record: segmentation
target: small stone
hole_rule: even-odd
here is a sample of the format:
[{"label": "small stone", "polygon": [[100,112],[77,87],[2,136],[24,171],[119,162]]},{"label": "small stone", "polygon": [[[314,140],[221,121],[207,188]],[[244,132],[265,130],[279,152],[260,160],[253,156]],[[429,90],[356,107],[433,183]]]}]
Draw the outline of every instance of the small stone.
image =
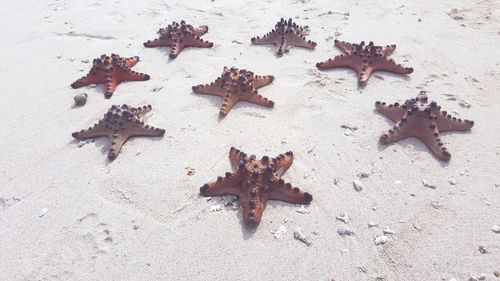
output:
[{"label": "small stone", "polygon": [[500,277],[500,271],[494,271],[493,273],[496,277]]},{"label": "small stone", "polygon": [[397,180],[393,183],[397,185],[398,185],[402,183],[401,181]]},{"label": "small stone", "polygon": [[376,227],[380,224],[377,223],[369,222],[368,225],[369,228]]},{"label": "small stone", "polygon": [[355,190],[359,192],[363,190],[364,189],[364,185],[359,181],[358,180],[354,180],[353,182],[353,186]]},{"label": "small stone", "polygon": [[81,93],[74,96],[74,101],[77,106],[82,106],[86,104],[88,96],[86,93]]},{"label": "small stone", "polygon": [[457,183],[458,182],[454,179],[452,179],[448,180],[449,184],[452,185],[456,185]]},{"label": "small stone", "polygon": [[388,236],[384,235],[379,235],[381,236],[375,236],[374,241],[375,245],[382,245],[388,242]]},{"label": "small stone", "polygon": [[342,236],[349,236],[354,234],[354,232],[348,228],[346,227],[340,227],[337,231],[338,234]]},{"label": "small stone", "polygon": [[495,225],[492,227],[492,231],[496,233],[499,233],[500,235],[500,225]]}]

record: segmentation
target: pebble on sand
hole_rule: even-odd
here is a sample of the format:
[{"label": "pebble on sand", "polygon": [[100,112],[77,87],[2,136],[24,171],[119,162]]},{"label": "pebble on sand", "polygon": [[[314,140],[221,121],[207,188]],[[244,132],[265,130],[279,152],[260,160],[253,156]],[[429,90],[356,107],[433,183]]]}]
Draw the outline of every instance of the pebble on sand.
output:
[{"label": "pebble on sand", "polygon": [[81,93],[76,95],[75,94],[74,100],[76,105],[78,106],[82,106],[86,104],[88,96],[86,93]]}]

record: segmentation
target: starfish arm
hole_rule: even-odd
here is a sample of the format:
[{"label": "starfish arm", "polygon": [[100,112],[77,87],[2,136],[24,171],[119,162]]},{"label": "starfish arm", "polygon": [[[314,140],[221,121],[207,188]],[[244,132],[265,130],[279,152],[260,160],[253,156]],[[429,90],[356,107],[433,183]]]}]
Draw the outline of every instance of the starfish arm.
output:
[{"label": "starfish arm", "polygon": [[335,59],[330,59],[324,62],[316,63],[316,67],[320,69],[341,68],[346,68],[344,67],[350,68],[359,73],[361,70],[363,63],[363,62],[362,58],[356,55],[339,55],[334,58]]},{"label": "starfish arm", "polygon": [[193,34],[189,34],[184,38],[182,44],[182,48],[187,47],[194,47],[205,48],[209,48],[213,47],[213,43],[211,42],[205,41],[197,36],[196,36]]},{"label": "starfish arm", "polygon": [[272,107],[274,106],[274,102],[262,96],[261,96],[256,90],[252,92],[241,96],[241,100],[243,100],[260,105],[267,107]]},{"label": "starfish arm", "polygon": [[142,121],[143,121],[147,113],[151,112],[152,108],[152,106],[150,105],[139,107],[136,108],[130,107],[125,104],[121,107],[125,109],[131,110],[136,114],[138,119]]},{"label": "starfish arm", "polygon": [[443,143],[441,141],[439,137],[439,132],[436,125],[436,121],[429,121],[429,127],[424,127],[417,131],[416,135],[431,151],[438,159],[447,161],[451,159],[451,154],[447,150]]},{"label": "starfish arm", "polygon": [[273,82],[274,80],[274,76],[269,75],[267,76],[262,76],[256,75],[253,82],[254,84],[254,88],[257,89],[258,89]]},{"label": "starfish arm", "polygon": [[123,146],[130,136],[127,134],[119,133],[115,133],[116,134],[113,134],[111,140],[112,138],[111,146],[108,153],[108,158],[112,160],[116,158],[121,151],[122,146]]},{"label": "starfish arm", "polygon": [[144,46],[149,48],[158,47],[169,47],[173,44],[173,40],[171,39],[164,38],[160,37],[152,40],[148,40],[148,41],[143,43]]},{"label": "starfish arm", "polygon": [[353,49],[353,45],[351,43],[344,41],[335,40],[334,43],[336,47],[340,49],[340,50],[346,54],[350,54]]},{"label": "starfish arm", "polygon": [[84,76],[72,83],[71,86],[73,89],[79,88],[93,84],[96,84],[103,83],[104,79],[103,74],[102,76],[102,71],[98,71],[95,67],[93,67],[86,76]]},{"label": "starfish arm", "polygon": [[401,140],[410,137],[415,136],[414,128],[418,126],[417,122],[413,116],[409,117],[406,113],[403,118],[400,119],[398,123],[396,123],[394,127],[387,132],[389,133],[382,134],[380,137],[380,142],[387,144]]},{"label": "starfish arm", "polygon": [[396,49],[396,45],[394,44],[392,45],[388,45],[384,47],[381,51],[382,54],[386,56],[388,56],[392,54],[395,50]]},{"label": "starfish arm", "polygon": [[437,120],[437,124],[438,130],[441,132],[452,131],[466,131],[470,130],[473,126],[474,122],[466,119],[464,120],[454,117],[450,116],[446,111],[442,111],[440,112],[436,112]]},{"label": "starfish arm", "polygon": [[274,182],[276,183],[271,184],[267,190],[265,190],[265,196],[264,194],[266,200],[277,200],[294,204],[302,204],[307,205],[313,200],[312,195],[307,192],[302,192],[298,187],[292,187],[291,183],[286,183],[281,179]]},{"label": "starfish arm", "polygon": [[372,67],[373,71],[386,71],[398,74],[409,74],[413,72],[413,68],[408,68],[396,63],[392,59],[388,59],[385,57],[376,57],[372,59],[371,69]]},{"label": "starfish arm", "polygon": [[199,28],[193,28],[192,31],[196,36],[201,36],[207,33],[208,31],[208,26],[204,25],[202,26],[197,27]]},{"label": "starfish arm", "polygon": [[129,123],[125,128],[131,137],[132,136],[144,136],[157,137],[162,136],[165,134],[165,130],[154,127],[149,125],[145,125],[142,123],[136,122],[138,123]]},{"label": "starfish arm", "polygon": [[278,35],[276,31],[275,32],[274,30],[269,33],[265,35],[261,38],[259,36],[251,38],[252,45],[253,44],[257,45],[270,44],[277,45],[281,40],[280,36]]},{"label": "starfish arm", "polygon": [[233,171],[236,171],[238,166],[239,166],[240,161],[244,160],[246,158],[246,154],[243,152],[231,146],[229,154],[229,158]]},{"label": "starfish arm", "polygon": [[146,81],[150,79],[150,76],[147,74],[137,72],[130,70],[126,70],[128,71],[123,71],[116,75],[118,81]]},{"label": "starfish arm", "polygon": [[93,138],[95,138],[109,136],[110,132],[110,130],[106,128],[104,122],[100,121],[93,126],[94,127],[89,127],[88,129],[77,132],[72,133],[72,135],[75,139],[82,140]]},{"label": "starfish arm", "polygon": [[169,56],[171,59],[175,59],[183,49],[185,45],[178,40],[171,44],[171,50],[169,54]]},{"label": "starfish arm", "polygon": [[105,86],[105,97],[109,99],[113,94],[117,86],[117,83],[109,77],[106,79]]},{"label": "starfish arm", "polygon": [[220,115],[224,117],[225,116],[227,115],[232,108],[239,100],[235,95],[231,95],[226,93],[226,94],[224,97],[223,103],[220,110]]},{"label": "starfish arm", "polygon": [[207,94],[214,95],[222,97],[224,97],[225,93],[224,88],[223,90],[222,85],[223,83],[221,78],[217,78],[215,81],[209,84],[202,85],[202,84],[195,86],[192,87],[193,92],[199,94]]},{"label": "starfish arm", "polygon": [[406,109],[402,108],[402,106],[397,103],[388,105],[384,102],[377,101],[375,104],[376,109],[381,113],[386,116],[394,122],[398,122],[405,114],[406,113]]},{"label": "starfish arm", "polygon": [[200,194],[203,196],[208,197],[228,195],[234,195],[240,197],[244,194],[237,187],[241,179],[239,174],[235,173],[232,174],[228,172],[224,177],[218,177],[216,181],[208,183],[204,185],[200,188]]},{"label": "starfish arm", "polygon": [[285,34],[287,45],[291,45],[305,48],[309,49],[313,49],[318,45],[314,42],[310,40],[306,41],[305,37],[299,34],[291,32],[292,33],[289,33]]},{"label": "starfish arm", "polygon": [[251,195],[251,194],[242,200],[242,206],[243,222],[247,225],[253,227],[257,226],[261,221],[263,213],[265,206],[264,202],[262,200],[257,187],[253,187],[253,193],[256,195]]},{"label": "starfish arm", "polygon": [[139,57],[137,56],[133,56],[135,57],[126,58],[124,59],[125,63],[126,64],[128,68],[132,68],[134,66],[139,62]]},{"label": "starfish arm", "polygon": [[284,154],[281,154],[277,156],[278,157],[272,159],[272,164],[274,172],[275,175],[279,178],[288,170],[293,163],[293,161],[294,157],[292,152],[290,151],[289,151]]}]

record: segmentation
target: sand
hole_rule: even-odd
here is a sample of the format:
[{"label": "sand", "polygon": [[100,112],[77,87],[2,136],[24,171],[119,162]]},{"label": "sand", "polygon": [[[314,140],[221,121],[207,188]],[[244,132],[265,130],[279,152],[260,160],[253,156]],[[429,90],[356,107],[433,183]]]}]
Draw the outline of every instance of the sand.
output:
[{"label": "sand", "polygon": [[[118,1],[20,0],[4,2],[0,11],[0,94],[2,98],[0,189],[0,280],[423,280],[466,280],[483,276],[488,280],[497,280],[492,272],[500,270],[500,236],[491,229],[500,223],[499,169],[500,51],[500,4],[495,0],[439,1],[186,1]],[[242,225],[241,211],[230,204],[215,212],[221,199],[199,197],[199,187],[230,170],[227,154],[232,145],[250,154],[275,156],[292,149],[296,161],[283,178],[315,196],[304,215],[292,204],[270,201],[258,228],[251,232]],[[471,132],[443,134],[443,139],[453,156],[449,164],[436,160],[419,140],[408,139],[389,146],[379,145],[378,136],[393,124],[373,109],[375,101],[400,102],[416,96],[423,89],[446,110],[476,121]],[[115,161],[107,161],[108,142],[104,138],[81,144],[70,136],[72,132],[91,126],[113,103],[136,106],[150,104],[154,107],[148,123],[168,131],[162,139],[138,138],[129,141]],[[364,89],[357,88],[355,74],[350,70],[318,71],[314,65],[340,53],[333,45],[334,39],[357,42],[372,40],[381,45],[397,43],[393,59],[416,70],[408,78],[379,72]],[[218,119],[220,97],[193,95],[191,86],[210,82],[220,75],[224,66],[234,66],[277,77],[273,83],[259,91],[277,104],[271,109],[241,102],[223,119]],[[112,99],[105,100],[102,86],[73,89],[68,85],[88,72],[93,58],[113,52],[125,56],[139,55],[141,60],[133,69],[152,75],[150,81],[121,83]],[[143,48],[142,43],[155,37],[157,29],[181,18],[194,25],[209,25],[209,32],[202,38],[216,43],[212,49],[186,49],[173,62],[168,60],[169,49]],[[314,51],[295,48],[279,59],[271,46],[250,46],[250,37],[267,33],[281,17],[293,17],[297,24],[311,26],[310,39],[319,43]],[[293,232],[298,226],[312,242],[311,247],[293,238]],[[86,106],[73,108],[73,96],[80,93],[89,94]],[[384,245],[376,245],[374,240],[386,227],[393,231]],[[280,239],[272,235],[283,225],[287,232]],[[337,231],[346,227],[355,234],[342,236]],[[344,213],[351,219],[347,224],[335,218]],[[355,191],[353,181],[362,182],[363,190]],[[425,187],[423,180],[436,188]]]}]

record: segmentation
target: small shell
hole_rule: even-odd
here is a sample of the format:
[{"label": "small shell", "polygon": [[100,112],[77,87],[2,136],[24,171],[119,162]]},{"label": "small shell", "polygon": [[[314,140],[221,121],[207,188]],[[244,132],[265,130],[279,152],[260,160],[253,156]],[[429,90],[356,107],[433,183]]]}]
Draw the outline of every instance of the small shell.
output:
[{"label": "small shell", "polygon": [[88,95],[85,93],[81,93],[76,95],[75,94],[74,100],[76,105],[78,106],[82,106],[86,104]]}]

